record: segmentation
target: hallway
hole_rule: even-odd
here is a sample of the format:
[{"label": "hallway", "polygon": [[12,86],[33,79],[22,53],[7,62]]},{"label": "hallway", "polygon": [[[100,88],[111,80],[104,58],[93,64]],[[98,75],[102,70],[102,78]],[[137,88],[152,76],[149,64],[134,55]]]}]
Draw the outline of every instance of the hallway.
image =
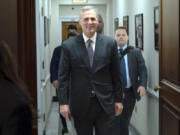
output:
[{"label": "hallway", "polygon": [[[53,97],[56,96],[56,91],[50,81],[50,63],[53,53],[54,48],[61,44],[63,39],[64,30],[67,30],[67,26],[63,23],[76,23],[78,28],[79,13],[81,8],[86,5],[92,5],[98,9],[104,20],[104,35],[114,38],[116,28],[122,26],[127,28],[128,32],[128,44],[139,50],[144,58],[148,73],[147,91],[145,96],[140,101],[136,102],[130,123],[130,135],[180,135],[180,28],[180,5],[179,0],[94,0],[12,0],[0,0],[0,40],[6,41],[12,51],[14,56],[14,60],[17,64],[18,71],[21,78],[25,83],[33,99],[33,104],[37,110],[38,115],[37,124],[33,129],[33,135],[58,135],[58,132],[61,128],[61,124],[59,124],[58,105],[56,102],[52,102]],[[72,124],[68,121],[68,127],[71,132],[73,129]]]},{"label": "hallway", "polygon": [[[119,26],[127,26],[129,31],[129,45],[131,45],[138,48],[136,44],[135,18],[136,15],[143,14],[142,23],[144,24],[143,29],[143,47],[138,49],[140,49],[145,60],[146,65],[148,70],[148,80],[147,93],[140,101],[136,103],[134,111],[132,117],[131,121],[131,125],[142,135],[159,135],[159,92],[154,92],[154,86],[159,86],[159,51],[154,48],[154,37],[152,36],[154,33],[153,28],[154,30],[154,13],[153,15],[154,8],[159,6],[159,0],[150,1],[142,0],[141,1],[137,0],[131,2],[131,0],[88,0],[88,4],[76,4],[69,0],[45,0],[44,3],[38,3],[37,6],[39,13],[36,18],[37,30],[37,36],[38,34],[37,43],[41,45],[37,47],[37,52],[39,52],[37,57],[38,63],[43,63],[45,68],[43,70],[40,64],[38,68],[37,67],[39,79],[38,81],[39,87],[38,89],[42,89],[42,91],[38,91],[39,107],[42,114],[45,114],[46,120],[42,123],[38,124],[43,127],[47,124],[47,115],[49,115],[49,110],[51,103],[52,97],[56,95],[55,90],[49,82],[49,66],[53,51],[56,46],[61,44],[63,38],[63,34],[67,27],[63,28],[63,22],[69,23],[78,22],[80,9],[85,5],[93,5],[98,9],[104,20],[104,34],[113,38],[115,28]],[[44,35],[44,29],[47,29],[46,22],[50,21],[49,33],[49,37],[50,41],[45,43],[47,38],[42,38]],[[43,7],[44,12],[42,12],[41,7]],[[51,5],[47,4],[51,1]],[[157,14],[157,16],[157,22],[159,19]],[[44,131],[40,131],[39,130],[40,134]],[[43,79],[43,82],[39,81]],[[43,13],[43,16],[40,15]],[[139,23],[139,21],[136,22]],[[46,104],[43,103],[46,102]]]}]

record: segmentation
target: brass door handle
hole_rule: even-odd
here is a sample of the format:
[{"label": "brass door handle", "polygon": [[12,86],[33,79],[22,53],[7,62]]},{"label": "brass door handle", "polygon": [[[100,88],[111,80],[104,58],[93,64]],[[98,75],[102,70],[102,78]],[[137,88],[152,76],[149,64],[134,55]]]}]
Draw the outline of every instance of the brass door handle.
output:
[{"label": "brass door handle", "polygon": [[160,89],[161,91],[161,86],[155,86],[154,89],[155,92],[159,91]]}]

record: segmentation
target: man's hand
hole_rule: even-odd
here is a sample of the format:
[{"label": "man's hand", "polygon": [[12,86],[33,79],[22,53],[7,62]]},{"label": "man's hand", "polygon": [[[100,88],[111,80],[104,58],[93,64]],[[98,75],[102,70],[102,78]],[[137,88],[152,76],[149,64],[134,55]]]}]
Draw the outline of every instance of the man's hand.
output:
[{"label": "man's hand", "polygon": [[53,85],[57,90],[58,86],[58,80],[54,80],[53,83]]},{"label": "man's hand", "polygon": [[70,120],[70,112],[69,105],[60,105],[60,112],[64,117],[66,120]]},{"label": "man's hand", "polygon": [[115,116],[117,116],[121,114],[123,109],[123,104],[120,102],[116,102],[115,105]]},{"label": "man's hand", "polygon": [[145,87],[143,86],[139,86],[137,92],[138,90],[138,92],[141,98],[142,97],[146,94],[146,92]]}]

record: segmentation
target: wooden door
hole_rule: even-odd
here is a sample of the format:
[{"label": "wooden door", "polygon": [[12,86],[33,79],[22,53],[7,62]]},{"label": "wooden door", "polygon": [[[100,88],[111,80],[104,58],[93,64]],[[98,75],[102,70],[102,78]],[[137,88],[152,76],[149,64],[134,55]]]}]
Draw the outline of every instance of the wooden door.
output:
[{"label": "wooden door", "polygon": [[[36,63],[36,42],[35,35],[36,37],[35,28],[35,0],[0,0],[0,40],[4,40],[7,42],[11,49],[14,55],[14,61],[16,61],[18,65],[17,64],[19,72],[19,73],[23,81],[25,82],[33,100],[34,106],[37,107],[37,90]],[[34,126],[33,135],[37,135],[37,128],[35,127]]]},{"label": "wooden door", "polygon": [[161,87],[159,93],[160,97],[159,102],[159,135],[180,135],[180,4],[179,0],[161,0],[160,3],[160,36],[160,42],[161,40],[160,47],[160,85]]},{"label": "wooden door", "polygon": [[65,40],[66,39],[68,34],[67,30],[69,25],[71,25],[71,24],[76,26],[77,28],[77,32],[80,34],[82,31],[81,27],[80,27],[78,22],[62,22],[62,40]]}]

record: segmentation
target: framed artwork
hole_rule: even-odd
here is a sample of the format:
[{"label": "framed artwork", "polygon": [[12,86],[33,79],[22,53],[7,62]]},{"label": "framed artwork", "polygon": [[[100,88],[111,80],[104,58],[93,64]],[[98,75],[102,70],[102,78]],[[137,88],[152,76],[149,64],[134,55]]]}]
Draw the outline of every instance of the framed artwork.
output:
[{"label": "framed artwork", "polygon": [[129,35],[129,16],[123,16],[123,27],[125,27],[127,31],[128,35]]},{"label": "framed artwork", "polygon": [[50,43],[50,36],[49,31],[50,33],[50,19],[45,16],[44,19],[44,46],[45,46]]},{"label": "framed artwork", "polygon": [[47,28],[47,18],[48,17],[44,16],[44,46],[46,46],[48,42],[47,39],[47,31],[48,33]]},{"label": "framed artwork", "polygon": [[159,7],[155,7],[154,10],[154,46],[155,50],[159,50]]},{"label": "framed artwork", "polygon": [[48,18],[47,21],[47,42],[49,45],[50,41],[50,18]]},{"label": "framed artwork", "polygon": [[135,15],[135,44],[136,48],[141,48],[139,49],[143,50],[143,14],[139,14]]},{"label": "framed artwork", "polygon": [[114,33],[119,26],[119,18],[114,18]]}]

